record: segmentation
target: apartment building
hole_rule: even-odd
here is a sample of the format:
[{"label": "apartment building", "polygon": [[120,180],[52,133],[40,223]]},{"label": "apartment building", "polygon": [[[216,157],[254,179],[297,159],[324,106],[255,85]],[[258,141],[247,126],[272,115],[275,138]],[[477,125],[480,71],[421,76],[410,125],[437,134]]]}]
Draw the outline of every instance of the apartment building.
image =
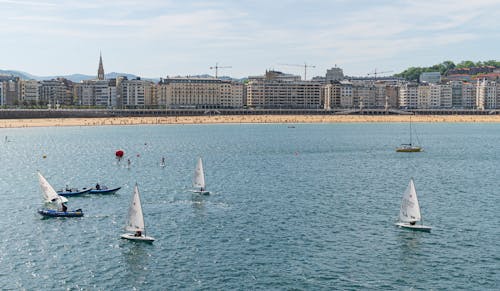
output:
[{"label": "apartment building", "polygon": [[496,82],[484,79],[482,80],[478,80],[476,86],[476,105],[477,109],[483,110],[488,109],[495,109],[497,105],[497,89]]},{"label": "apartment building", "polygon": [[406,83],[401,84],[399,88],[399,104],[400,108],[404,108],[413,109],[417,108],[418,100],[418,85],[414,83],[408,83],[404,82]]},{"label": "apartment building", "polygon": [[222,80],[213,78],[203,78],[178,77],[162,79],[157,86],[158,102],[168,108],[204,108],[208,109],[223,108],[243,108],[243,95],[244,91],[243,84],[235,82]]},{"label": "apartment building", "polygon": [[37,104],[40,98],[40,84],[38,81],[34,80],[21,80],[20,83],[20,102],[24,104]]},{"label": "apartment building", "polygon": [[74,92],[77,99],[79,105],[86,106],[100,106],[109,108],[110,107],[117,107],[117,97],[116,82],[115,78],[110,80],[86,80],[74,85]]},{"label": "apartment building", "polygon": [[144,107],[150,105],[156,105],[151,103],[154,99],[152,95],[154,91],[153,90],[154,83],[149,81],[143,80],[138,78],[133,80],[127,80],[125,79],[120,82],[120,86],[121,100],[122,104],[118,104],[118,106],[122,106],[132,108]]},{"label": "apartment building", "polygon": [[42,103],[49,104],[54,107],[63,104],[72,104],[73,102],[72,82],[64,79],[54,79],[52,80],[47,80],[41,81],[39,93],[39,99]]},{"label": "apartment building", "polygon": [[340,108],[340,93],[341,87],[340,82],[336,81],[329,84],[327,84],[323,87],[324,105],[324,109],[331,110],[329,109]]},{"label": "apartment building", "polygon": [[473,83],[465,82],[461,84],[462,96],[462,108],[469,109],[477,108],[476,105],[476,87]]}]

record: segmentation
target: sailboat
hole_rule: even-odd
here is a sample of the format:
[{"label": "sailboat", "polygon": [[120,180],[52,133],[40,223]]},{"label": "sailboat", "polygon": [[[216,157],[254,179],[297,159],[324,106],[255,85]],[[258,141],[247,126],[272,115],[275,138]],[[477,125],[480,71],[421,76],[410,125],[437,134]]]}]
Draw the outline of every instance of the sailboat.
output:
[{"label": "sailboat", "polygon": [[412,229],[413,230],[431,232],[431,226],[425,226],[421,223],[420,225],[416,223],[422,221],[419,203],[417,197],[417,193],[414,185],[413,178],[411,178],[408,186],[404,192],[399,216],[399,221],[395,224],[402,228]]},{"label": "sailboat", "polygon": [[53,217],[83,217],[83,210],[79,209],[72,211],[68,211],[65,203],[68,202],[68,199],[62,196],[58,195],[54,189],[40,172],[38,172],[39,184],[41,188],[43,196],[44,201],[46,208],[40,209],[39,208],[38,213],[44,216]]},{"label": "sailboat", "polygon": [[208,195],[210,193],[206,189],[205,179],[204,174],[203,165],[201,157],[198,160],[195,170],[193,181],[193,187],[196,188],[192,191],[196,193]]},{"label": "sailboat", "polygon": [[125,230],[130,232],[121,235],[121,238],[136,241],[153,242],[155,239],[152,237],[146,236],[146,231],[141,202],[140,195],[137,184],[136,183],[134,190],[131,203],[129,207],[127,220]]},{"label": "sailboat", "polygon": [[407,144],[401,144],[398,148],[397,146],[396,152],[420,152],[422,151],[422,147],[415,145],[413,145],[412,140],[412,126],[411,115],[410,117],[410,124],[409,122],[410,128],[410,142]]},{"label": "sailboat", "polygon": [[163,168],[166,166],[165,157],[162,157],[160,164],[160,167]]}]

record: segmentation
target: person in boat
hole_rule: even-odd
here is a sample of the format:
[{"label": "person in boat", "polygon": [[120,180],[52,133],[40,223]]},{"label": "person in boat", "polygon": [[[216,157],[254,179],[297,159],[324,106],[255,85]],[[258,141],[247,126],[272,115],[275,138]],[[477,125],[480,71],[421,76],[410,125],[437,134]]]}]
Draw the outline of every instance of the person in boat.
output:
[{"label": "person in boat", "polygon": [[142,232],[140,231],[136,231],[134,235],[136,237],[140,237],[142,234]]},{"label": "person in boat", "polygon": [[71,190],[68,186],[67,184],[65,190],[66,192],[70,192]]},{"label": "person in boat", "polygon": [[101,188],[98,182],[95,187],[96,190],[100,190]]},{"label": "person in boat", "polygon": [[65,203],[62,203],[61,207],[63,212],[67,212],[67,207]]},{"label": "person in boat", "polygon": [[411,220],[410,225],[415,225],[416,223],[416,221],[412,221]]}]

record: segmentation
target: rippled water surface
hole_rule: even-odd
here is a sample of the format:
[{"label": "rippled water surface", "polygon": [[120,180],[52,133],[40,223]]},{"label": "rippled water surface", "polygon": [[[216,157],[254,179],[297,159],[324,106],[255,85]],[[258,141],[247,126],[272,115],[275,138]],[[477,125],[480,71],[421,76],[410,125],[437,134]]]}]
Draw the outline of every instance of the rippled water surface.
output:
[{"label": "rippled water surface", "polygon": [[[312,290],[355,289],[480,290],[500,288],[500,232],[498,227],[500,208],[500,124],[416,124],[425,153],[396,153],[394,148],[408,138],[406,124],[298,124],[293,128],[280,124],[238,125],[178,125],[2,129],[0,137],[0,226],[4,235],[0,243],[0,289],[91,289],[196,290],[279,289]],[[67,185],[80,188],[100,184],[123,187],[116,195],[70,198],[69,207],[84,209],[84,218],[61,219],[42,219],[35,211],[43,205],[35,170],[40,170],[57,190]],[[405,231],[394,227],[402,196],[410,177],[414,177],[425,223],[434,227],[431,233]],[[148,235],[157,238],[153,245],[120,240],[133,186],[137,181],[141,193]],[[200,197],[189,192],[197,156],[203,156],[208,188],[213,195]],[[125,161],[117,162],[113,152],[122,148],[133,165],[128,169]],[[162,156],[166,157],[167,167],[158,167]]]}]

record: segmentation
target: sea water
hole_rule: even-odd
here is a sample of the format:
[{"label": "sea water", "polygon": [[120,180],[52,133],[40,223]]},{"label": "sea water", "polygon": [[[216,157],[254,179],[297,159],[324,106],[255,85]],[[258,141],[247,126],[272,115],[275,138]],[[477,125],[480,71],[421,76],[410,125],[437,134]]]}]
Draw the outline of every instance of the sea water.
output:
[{"label": "sea water", "polygon": [[[423,153],[396,153],[395,147],[409,141],[408,124],[296,124],[294,129],[284,124],[166,125],[2,129],[0,148],[0,229],[0,289],[45,290],[49,289],[142,290],[330,290],[334,289],[425,290],[483,290],[500,288],[500,231],[498,227],[500,208],[500,124],[416,124],[419,141],[424,148]],[[92,187],[97,183],[111,187],[122,186],[118,194],[69,198],[69,209],[82,208],[85,214],[84,218],[60,218],[44,219],[36,212],[42,205],[42,196],[36,174],[38,169],[57,190],[66,187]],[[433,227],[431,233],[412,232],[395,227],[402,196],[411,176],[415,182],[425,224]],[[137,243],[120,239],[135,183],[140,189],[148,235],[157,239],[153,244]],[[203,158],[209,196],[199,196],[190,192],[197,157]],[[120,162],[114,155],[119,148],[126,153]],[[166,167],[160,167],[161,157],[166,159]]]}]

